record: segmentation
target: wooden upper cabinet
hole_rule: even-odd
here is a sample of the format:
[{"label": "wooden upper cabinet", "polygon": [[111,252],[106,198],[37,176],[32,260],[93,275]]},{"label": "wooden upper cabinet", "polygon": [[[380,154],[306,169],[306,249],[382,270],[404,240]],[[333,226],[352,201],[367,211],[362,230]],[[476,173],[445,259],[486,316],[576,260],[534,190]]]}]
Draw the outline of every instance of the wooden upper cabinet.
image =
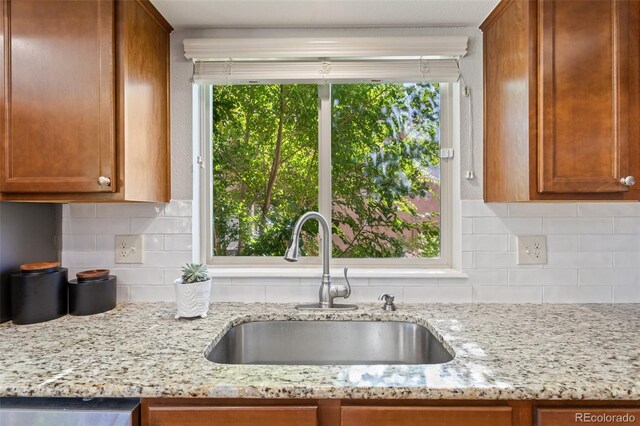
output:
[{"label": "wooden upper cabinet", "polygon": [[5,83],[0,91],[1,118],[0,183],[0,199],[38,201],[168,201],[170,197],[169,102],[169,34],[172,28],[147,0],[117,1],[106,0],[68,1],[33,0],[2,0],[2,79]]},{"label": "wooden upper cabinet", "polygon": [[640,70],[638,64],[639,46],[638,27],[640,3],[634,0],[541,0],[537,1],[503,0],[481,26],[484,33],[484,132],[485,201],[490,202],[566,199],[640,199],[639,192],[622,183],[621,179],[631,175],[640,178],[640,132],[636,123],[640,110],[638,85]]},{"label": "wooden upper cabinet", "polygon": [[4,2],[6,28],[4,41],[6,90],[4,101],[6,122],[3,134],[3,162],[1,187],[3,192],[80,192],[113,191],[116,185],[100,187],[97,180],[101,176],[113,178],[115,174],[115,114],[114,43],[114,4],[107,2],[62,2],[23,0]]},{"label": "wooden upper cabinet", "polygon": [[629,5],[624,1],[603,1],[563,0],[559,1],[540,1],[539,6],[540,27],[539,41],[540,86],[539,97],[539,191],[553,193],[592,192],[626,192],[630,187],[621,184],[620,179],[629,175],[629,35],[628,27]]}]

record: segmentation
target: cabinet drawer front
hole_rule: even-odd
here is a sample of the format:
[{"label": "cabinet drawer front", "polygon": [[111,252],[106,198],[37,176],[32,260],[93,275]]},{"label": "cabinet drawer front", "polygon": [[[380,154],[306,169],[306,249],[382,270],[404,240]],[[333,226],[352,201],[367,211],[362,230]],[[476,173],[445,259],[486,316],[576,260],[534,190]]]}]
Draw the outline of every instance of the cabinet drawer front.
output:
[{"label": "cabinet drawer front", "polygon": [[587,424],[594,426],[610,426],[617,425],[640,426],[640,409],[626,409],[622,408],[608,409],[594,409],[587,407],[582,408],[562,409],[539,409],[537,426],[571,426]]},{"label": "cabinet drawer front", "polygon": [[512,409],[508,407],[342,407],[342,426],[358,426],[362,425],[373,426],[426,426],[510,426],[512,422]]},{"label": "cabinet drawer front", "polygon": [[317,407],[312,406],[280,407],[221,407],[149,407],[149,426],[199,426],[210,425],[225,426],[229,425],[238,426],[315,426],[317,422]]}]

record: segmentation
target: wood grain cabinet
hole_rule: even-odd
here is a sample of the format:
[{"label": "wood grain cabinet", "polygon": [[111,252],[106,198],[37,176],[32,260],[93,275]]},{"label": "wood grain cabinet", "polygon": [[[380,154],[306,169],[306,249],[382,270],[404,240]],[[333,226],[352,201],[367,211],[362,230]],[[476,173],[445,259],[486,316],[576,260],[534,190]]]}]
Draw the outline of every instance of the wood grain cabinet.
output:
[{"label": "wood grain cabinet", "polygon": [[143,398],[141,405],[141,426],[199,426],[203,425],[236,426],[274,425],[291,426],[483,426],[558,426],[586,424],[599,425],[627,424],[640,426],[640,401],[540,400],[509,400],[385,399],[377,400],[349,399],[343,400],[307,399],[181,398]]},{"label": "wood grain cabinet", "polygon": [[595,0],[586,2],[581,0],[503,0],[482,25],[484,49],[484,184],[485,202],[567,199],[640,199],[639,184],[630,186],[633,177],[640,180],[640,134],[638,120],[640,116],[640,68],[638,63],[640,50],[640,2],[633,0]]},{"label": "wood grain cabinet", "polygon": [[4,84],[0,89],[0,193],[1,200],[54,201],[168,201],[170,197],[169,102],[169,34],[173,29],[147,0],[90,0],[84,1],[2,0],[0,57],[4,59],[0,72]]},{"label": "wood grain cabinet", "polygon": [[342,419],[341,426],[358,426],[362,425],[373,426],[393,426],[397,425],[410,426],[421,426],[425,425],[436,426],[512,426],[512,409],[508,407],[391,407],[362,406],[352,407],[342,407]]}]

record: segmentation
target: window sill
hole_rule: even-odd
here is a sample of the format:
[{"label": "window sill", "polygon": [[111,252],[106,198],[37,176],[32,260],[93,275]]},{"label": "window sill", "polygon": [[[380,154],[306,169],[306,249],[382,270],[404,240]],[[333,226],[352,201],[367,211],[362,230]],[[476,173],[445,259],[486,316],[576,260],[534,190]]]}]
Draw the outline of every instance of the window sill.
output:
[{"label": "window sill", "polygon": [[[451,279],[468,278],[467,274],[461,271],[448,268],[434,268],[430,269],[422,268],[387,268],[381,269],[353,267],[349,269],[349,277],[358,278],[403,278],[407,279],[414,278]],[[213,277],[228,278],[300,278],[317,277],[321,275],[321,267],[309,268],[300,268],[262,267],[249,268],[209,266],[209,272]],[[341,268],[332,268],[330,272],[333,277],[341,277],[343,273]]]}]

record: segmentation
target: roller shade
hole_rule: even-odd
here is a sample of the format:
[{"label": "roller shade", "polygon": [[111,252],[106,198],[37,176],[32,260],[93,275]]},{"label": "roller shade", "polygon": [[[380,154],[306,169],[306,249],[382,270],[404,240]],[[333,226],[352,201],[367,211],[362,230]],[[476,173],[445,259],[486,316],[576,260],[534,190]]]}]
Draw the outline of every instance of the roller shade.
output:
[{"label": "roller shade", "polygon": [[198,84],[218,84],[327,83],[408,82],[456,82],[460,76],[456,58],[466,55],[468,39],[463,36],[434,37],[384,37],[310,38],[242,39],[184,39],[185,57],[194,62],[193,81]]},{"label": "roller shade", "polygon": [[460,76],[456,61],[452,59],[433,60],[335,61],[309,61],[267,62],[261,61],[239,62],[234,61],[220,62],[195,62],[193,81],[197,84],[262,84],[279,83],[302,84],[337,83],[405,82],[456,82]]}]

